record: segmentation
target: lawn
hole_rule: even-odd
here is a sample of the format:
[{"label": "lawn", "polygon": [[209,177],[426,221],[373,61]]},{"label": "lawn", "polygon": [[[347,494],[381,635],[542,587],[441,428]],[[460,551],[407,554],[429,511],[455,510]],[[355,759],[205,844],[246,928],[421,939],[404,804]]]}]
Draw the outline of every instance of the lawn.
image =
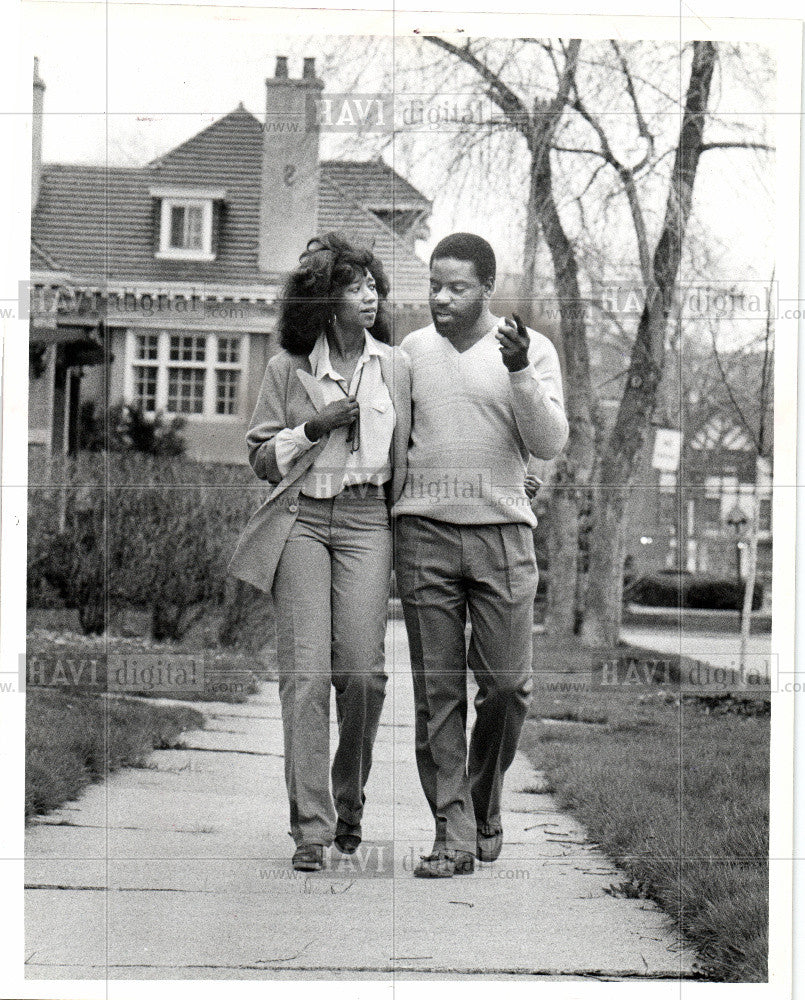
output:
[{"label": "lawn", "polygon": [[[683,694],[673,685],[601,686],[597,663],[614,655],[646,655],[623,647],[594,654],[576,649],[557,649],[538,636],[535,645],[536,688],[532,712],[521,746],[536,766],[545,772],[559,802],[585,825],[590,835],[628,875],[616,891],[655,899],[698,950],[700,972],[714,980],[759,982],[767,980],[769,768],[770,715],[764,713],[763,698],[701,698]],[[559,689],[544,672],[546,663],[561,672],[565,684]],[[591,669],[593,682],[572,687],[574,677],[584,680]]]},{"label": "lawn", "polygon": [[256,688],[256,678],[252,670],[253,658],[234,652],[219,650],[203,653],[203,688],[194,692],[135,685],[122,696],[106,695],[108,654],[155,654],[167,663],[192,654],[173,644],[159,644],[143,639],[104,638],[34,629],[28,635],[26,673],[26,819],[46,812],[77,796],[88,783],[103,780],[106,773],[127,766],[139,766],[152,750],[174,746],[181,732],[204,725],[204,716],[189,704],[159,703],[148,699],[166,697],[174,701],[208,702],[213,701],[243,702]]},{"label": "lawn", "polygon": [[197,662],[204,686],[183,689],[181,685],[166,689],[158,684],[132,684],[126,688],[127,693],[184,700],[242,702],[256,690],[258,675],[255,670],[256,661],[253,655],[235,650],[219,648],[200,651],[187,649],[182,644],[166,642],[159,643],[142,637],[121,637],[85,636],[78,633],[57,632],[41,628],[35,628],[28,631],[26,673],[28,688],[49,687],[99,693],[116,688],[106,674],[112,655],[129,656],[144,654],[154,663],[158,657],[165,663],[192,658]]},{"label": "lawn", "polygon": [[76,797],[89,783],[102,780],[107,773],[126,766],[141,766],[145,758],[152,750],[172,747],[183,730],[201,728],[205,719],[198,711],[187,706],[172,706],[108,699],[78,691],[68,692],[50,688],[28,689],[26,697],[26,778],[25,819],[47,812]]}]

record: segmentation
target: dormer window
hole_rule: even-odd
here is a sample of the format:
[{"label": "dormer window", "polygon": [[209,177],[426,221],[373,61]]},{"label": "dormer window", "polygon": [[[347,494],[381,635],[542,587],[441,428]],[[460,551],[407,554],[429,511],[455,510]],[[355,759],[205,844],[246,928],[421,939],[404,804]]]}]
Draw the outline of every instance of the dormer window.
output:
[{"label": "dormer window", "polygon": [[219,205],[225,196],[225,190],[217,188],[151,188],[150,195],[159,201],[158,225],[159,229],[155,255],[159,259],[174,260],[213,261],[216,255],[215,234]]}]

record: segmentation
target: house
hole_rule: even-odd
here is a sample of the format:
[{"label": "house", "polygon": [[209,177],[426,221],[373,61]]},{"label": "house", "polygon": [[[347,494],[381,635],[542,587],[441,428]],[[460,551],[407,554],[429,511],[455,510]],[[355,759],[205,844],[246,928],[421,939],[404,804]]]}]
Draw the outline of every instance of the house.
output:
[{"label": "house", "polygon": [[679,570],[736,580],[746,578],[749,559],[749,527],[756,502],[758,514],[757,578],[760,583],[771,584],[773,545],[772,506],[773,442],[769,433],[775,419],[768,381],[773,370],[774,354],[755,349],[722,351],[718,365],[710,349],[698,351],[692,343],[672,365],[654,418],[657,426],[683,429],[677,471],[653,469],[652,460],[656,430],[647,436],[629,503],[626,551],[630,557],[630,573],[636,577],[661,570]]},{"label": "house", "polygon": [[300,78],[290,77],[287,58],[279,56],[273,77],[266,80],[266,115],[263,123],[241,106],[142,168],[41,163],[44,84],[34,66],[29,441],[47,452],[74,452],[78,446],[78,413],[81,402],[92,399],[100,410],[115,402],[141,403],[146,411],[184,417],[188,456],[197,460],[245,463],[244,437],[267,362],[276,349],[277,300],[284,278],[313,234],[334,230],[375,248],[391,279],[395,340],[430,321],[426,303],[428,268],[416,253],[416,244],[425,234],[432,203],[383,161],[320,161],[320,120],[309,112],[324,89],[312,59],[305,58]]},{"label": "house", "polygon": [[626,546],[631,574],[635,577],[665,569],[699,573],[737,581],[747,578],[749,556],[748,535],[754,503],[758,504],[757,582],[770,585],[772,577],[773,534],[772,529],[772,462],[770,453],[757,459],[755,449],[745,430],[725,414],[717,414],[701,427],[694,429],[683,443],[681,486],[678,472],[661,471],[650,468],[651,448],[646,448],[638,475],[640,486],[633,491],[629,511]]}]

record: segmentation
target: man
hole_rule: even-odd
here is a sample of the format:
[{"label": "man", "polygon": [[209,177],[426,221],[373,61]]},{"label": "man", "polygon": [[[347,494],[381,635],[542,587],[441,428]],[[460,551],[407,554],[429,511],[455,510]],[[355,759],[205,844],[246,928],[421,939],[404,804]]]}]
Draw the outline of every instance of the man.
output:
[{"label": "man", "polygon": [[[488,305],[494,290],[496,265],[493,248],[478,235],[457,232],[439,242],[431,257],[429,304],[434,324],[409,334],[400,346],[411,362],[413,419],[405,489],[395,506],[397,550],[396,574],[411,652],[416,713],[415,744],[420,780],[435,821],[434,847],[414,870],[417,877],[446,877],[473,872],[474,860],[495,861],[504,841],[500,813],[503,776],[513,759],[531,695],[533,609],[538,579],[532,530],[536,523],[526,492],[525,477],[529,455],[549,460],[563,448],[568,437],[558,356],[547,337],[492,314]],[[477,680],[476,717],[467,757],[466,731],[468,665]],[[465,653],[465,625],[468,612],[472,629],[469,648]]]}]

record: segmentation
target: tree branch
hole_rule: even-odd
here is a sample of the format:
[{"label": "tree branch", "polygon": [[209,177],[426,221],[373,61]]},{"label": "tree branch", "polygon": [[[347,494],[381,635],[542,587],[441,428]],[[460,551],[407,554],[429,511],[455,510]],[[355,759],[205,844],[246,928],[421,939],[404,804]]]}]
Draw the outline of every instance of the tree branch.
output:
[{"label": "tree branch", "polygon": [[654,283],[648,239],[643,214],[634,180],[634,168],[626,167],[613,153],[603,127],[598,120],[586,107],[577,92],[571,105],[593,129],[598,137],[601,147],[601,156],[615,169],[622,181],[632,217],[637,243],[641,274],[647,290],[651,289]]},{"label": "tree branch", "polygon": [[454,56],[476,71],[489,86],[489,96],[501,109],[510,121],[522,132],[527,135],[529,116],[528,110],[518,96],[501,80],[499,76],[471,51],[469,38],[464,46],[458,46],[437,36],[423,36],[424,40]]},{"label": "tree branch", "polygon": [[770,152],[776,152],[776,147],[761,143],[752,142],[730,141],[718,141],[714,142],[704,143],[701,148],[702,152],[715,149],[727,149],[732,148],[739,149],[752,149]]},{"label": "tree branch", "polygon": [[639,173],[648,162],[653,155],[655,144],[654,136],[648,128],[640,108],[629,67],[616,41],[612,39],[611,44],[619,59],[622,71],[626,81],[626,86],[634,108],[639,135],[647,141],[647,151],[640,163],[631,168],[634,175]]}]

